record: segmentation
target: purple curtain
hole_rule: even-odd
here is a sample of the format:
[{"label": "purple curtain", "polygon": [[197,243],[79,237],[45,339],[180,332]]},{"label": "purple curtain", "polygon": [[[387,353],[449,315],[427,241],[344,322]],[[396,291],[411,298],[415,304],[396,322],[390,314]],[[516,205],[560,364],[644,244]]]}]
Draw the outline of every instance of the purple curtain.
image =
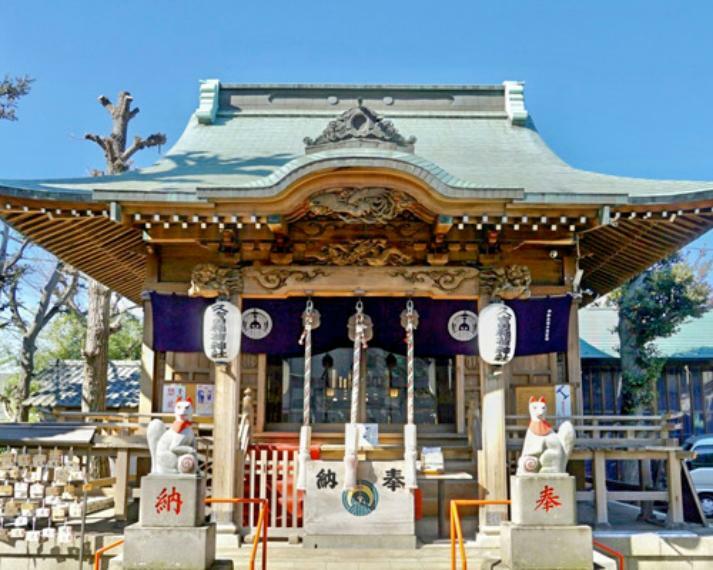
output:
[{"label": "purple curtain", "polygon": [[522,356],[555,352],[566,352],[567,348],[570,307],[573,299],[570,295],[564,296],[540,298],[524,300],[515,300],[505,302],[514,310],[516,317],[516,345],[515,356]]},{"label": "purple curtain", "polygon": [[[462,342],[455,339],[448,334],[448,321],[453,314],[465,310],[476,312],[475,302],[469,301],[432,300],[419,298],[414,300],[414,307],[419,315],[419,325],[414,335],[415,353],[420,356],[446,356],[456,354],[476,355],[477,351],[476,341]],[[284,356],[298,356],[304,353],[304,348],[298,344],[302,329],[301,317],[306,301],[301,299],[269,300],[247,299],[243,301],[243,319],[250,325],[251,309],[263,309],[273,318],[273,331],[262,340],[252,340],[243,336],[242,345],[244,351],[254,353],[267,352]],[[357,299],[351,298],[314,298],[313,302],[321,317],[321,326],[312,333],[313,355],[337,348],[353,346],[348,337],[347,322],[355,312]],[[364,311],[373,321],[374,338],[369,342],[369,346],[378,347],[390,352],[406,353],[405,332],[400,323],[400,314],[406,307],[406,299],[369,297],[363,299]]]},{"label": "purple curtain", "polygon": [[151,296],[151,305],[153,321],[153,350],[162,351],[189,352],[202,352],[202,321],[204,309],[214,300],[190,297],[183,295],[171,294],[167,295],[153,292]]},{"label": "purple curtain", "polygon": [[[517,341],[516,352],[518,356],[566,351],[571,297],[566,296],[506,302],[514,310],[517,320]],[[154,349],[161,351],[202,352],[202,314],[212,300],[184,296],[151,293],[154,329]],[[452,315],[465,310],[477,312],[473,301],[439,300],[416,298],[413,305],[419,314],[419,326],[415,333],[415,351],[418,356],[449,356],[454,354],[477,355],[477,341],[458,341],[448,333],[448,322]],[[274,300],[244,299],[243,304],[243,319],[250,327],[251,309],[261,309],[269,314],[273,324],[271,332],[264,339],[254,340],[243,335],[242,350],[248,353],[264,352],[281,356],[297,356],[303,354],[303,347],[297,344],[302,331],[301,315],[305,307],[304,298]],[[315,298],[314,305],[321,315],[321,326],[313,332],[313,354],[353,345],[348,338],[347,325],[349,317],[355,313],[356,298]],[[400,314],[407,307],[405,298],[363,298],[364,312],[371,317],[374,324],[374,337],[369,344],[391,352],[405,353],[404,330],[400,323]]]}]

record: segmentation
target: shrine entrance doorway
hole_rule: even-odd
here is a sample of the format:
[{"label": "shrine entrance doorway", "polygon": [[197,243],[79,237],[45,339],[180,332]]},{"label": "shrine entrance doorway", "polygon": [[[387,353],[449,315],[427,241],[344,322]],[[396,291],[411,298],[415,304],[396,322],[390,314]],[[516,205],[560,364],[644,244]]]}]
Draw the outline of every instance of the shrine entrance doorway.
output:
[{"label": "shrine entrance doorway", "polygon": [[[457,356],[474,354],[477,322],[473,301],[438,300],[419,298],[412,301],[419,316],[419,325],[415,332],[414,365],[414,423],[419,426],[419,433],[455,433],[462,424],[464,405],[462,359]],[[252,314],[271,323],[272,331],[257,342],[249,341],[249,334],[243,338],[246,351],[264,353],[266,361],[263,379],[264,432],[296,433],[303,422],[305,358],[303,346],[298,343],[306,297],[278,300],[245,299],[243,331],[253,322]],[[380,433],[402,433],[407,419],[407,349],[400,319],[409,299],[372,297],[363,299],[364,313],[372,319],[373,335],[366,349],[360,351],[358,423],[378,424]],[[312,332],[309,421],[314,431],[344,434],[344,423],[349,423],[352,404],[354,352],[348,331],[348,323],[359,299],[352,297],[313,298],[314,307],[320,314],[320,325]]]},{"label": "shrine entrance doorway", "polygon": [[[401,433],[406,422],[406,355],[369,346],[363,359],[360,401],[360,415],[362,423],[379,424],[379,431]],[[312,363],[311,423],[317,431],[343,431],[343,424],[348,423],[351,403],[353,350],[345,347],[313,355]],[[415,421],[423,431],[454,432],[456,424],[456,380],[455,355],[448,357],[415,357]],[[266,421],[268,430],[287,431],[298,426],[302,419],[303,403],[304,357],[282,358],[278,356],[268,356],[266,402]]]}]

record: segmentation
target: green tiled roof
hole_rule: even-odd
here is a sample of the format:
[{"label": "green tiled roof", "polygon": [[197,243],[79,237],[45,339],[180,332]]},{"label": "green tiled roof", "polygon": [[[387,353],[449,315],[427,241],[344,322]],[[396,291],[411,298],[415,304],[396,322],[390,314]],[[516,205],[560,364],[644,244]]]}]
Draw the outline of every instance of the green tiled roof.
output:
[{"label": "green tiled roof", "polygon": [[[571,168],[550,150],[529,120],[516,121],[509,113],[504,86],[323,86],[223,85],[216,92],[217,100],[210,101],[212,91],[206,91],[199,110],[193,115],[180,139],[154,166],[112,177],[32,181],[0,181],[4,195],[18,190],[74,199],[122,199],[193,201],[221,195],[272,196],[301,173],[334,163],[394,168],[420,175],[445,195],[465,197],[487,191],[489,197],[508,197],[531,202],[601,203],[614,204],[635,201],[665,201],[686,194],[713,196],[713,182],[649,180],[605,175]],[[306,155],[304,138],[319,136],[329,121],[360,102],[391,121],[404,137],[416,136],[415,153],[361,148],[332,150]]]},{"label": "green tiled roof", "polygon": [[[580,343],[580,350],[582,359],[609,358],[619,358],[618,348],[619,341],[616,329],[618,322],[617,311],[611,308],[593,307],[587,307],[579,311]],[[699,319],[692,319],[683,324],[677,333],[670,337],[658,340],[654,343],[661,355],[673,359],[713,359],[713,312],[709,312]]]}]

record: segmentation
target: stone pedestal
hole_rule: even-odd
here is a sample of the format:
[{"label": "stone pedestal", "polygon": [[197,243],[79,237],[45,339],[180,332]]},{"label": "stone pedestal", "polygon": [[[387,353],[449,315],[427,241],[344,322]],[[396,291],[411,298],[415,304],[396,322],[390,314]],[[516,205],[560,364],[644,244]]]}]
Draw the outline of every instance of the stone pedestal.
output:
[{"label": "stone pedestal", "polygon": [[216,531],[215,524],[205,524],[205,481],[201,476],[180,474],[164,475],[151,474],[141,479],[140,523],[127,527],[124,532],[124,550],[121,563],[123,570],[173,569],[178,570],[207,570],[215,565]]},{"label": "stone pedestal", "polygon": [[502,560],[505,567],[514,570],[591,570],[593,566],[592,533],[590,527],[585,525],[564,525],[560,526],[542,525],[517,525],[510,523],[502,523],[500,539]]},{"label": "stone pedestal", "polygon": [[205,479],[194,474],[161,475],[151,474],[143,477],[141,481],[140,524],[146,526],[194,527],[205,524]]},{"label": "stone pedestal", "polygon": [[575,478],[565,474],[534,474],[511,477],[512,522],[501,524],[500,544],[503,567],[515,570],[589,570],[593,567],[592,532],[589,526],[576,524],[576,493]]},{"label": "stone pedestal", "polygon": [[139,523],[125,528],[124,533],[123,570],[155,569],[204,570],[211,568],[215,560],[216,524],[193,527],[146,527]]},{"label": "stone pedestal", "polygon": [[516,476],[511,477],[511,520],[514,525],[576,525],[576,486],[575,477],[565,474],[549,474],[545,475],[534,474],[530,475]]}]

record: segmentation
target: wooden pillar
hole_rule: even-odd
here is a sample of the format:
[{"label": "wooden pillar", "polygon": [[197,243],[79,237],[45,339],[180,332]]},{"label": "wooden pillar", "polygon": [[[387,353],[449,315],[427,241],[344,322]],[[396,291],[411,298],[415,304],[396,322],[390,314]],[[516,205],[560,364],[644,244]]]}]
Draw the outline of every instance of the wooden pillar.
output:
[{"label": "wooden pillar", "polygon": [[672,528],[677,528],[683,526],[684,522],[681,469],[680,460],[675,451],[669,451],[667,459],[668,508],[667,519],[667,527]]},{"label": "wooden pillar", "polygon": [[156,365],[155,352],[153,346],[153,320],[150,299],[147,295],[143,304],[144,321],[143,332],[143,338],[141,350],[141,375],[140,384],[139,413],[144,414],[148,414],[154,411],[154,392]]},{"label": "wooden pillar", "polygon": [[[213,444],[213,473],[212,496],[216,498],[231,498],[237,496],[239,489],[238,479],[237,440],[240,416],[240,406],[242,397],[240,389],[240,354],[228,365],[211,364],[215,385]],[[233,504],[214,505],[219,531],[234,533],[237,529],[237,510]],[[233,303],[239,306],[239,299],[233,299]]]},{"label": "wooden pillar", "polygon": [[575,298],[572,301],[570,312],[568,332],[568,340],[566,360],[567,364],[567,380],[570,385],[571,392],[574,398],[574,405],[572,409],[572,415],[583,415],[582,373],[581,368],[581,361],[578,318],[579,300]]},{"label": "wooden pillar", "polygon": [[[506,409],[506,387],[509,383],[508,379],[512,374],[512,363],[500,367],[490,366],[480,359],[482,447],[478,460],[478,481],[484,499],[508,499],[508,478],[505,421]],[[479,509],[479,523],[478,542],[484,546],[497,544],[500,523],[508,519],[507,506],[487,506]],[[481,296],[478,302],[478,312],[482,311],[489,302],[489,297]]]},{"label": "wooden pillar", "polygon": [[603,451],[597,449],[594,453],[593,469],[596,518],[596,525],[600,527],[609,527],[608,514],[608,503],[606,477],[606,457]]},{"label": "wooden pillar", "polygon": [[456,430],[458,434],[466,434],[466,414],[465,391],[465,355],[456,355],[454,360],[455,390]]},{"label": "wooden pillar", "polygon": [[[124,521],[127,520],[128,511],[130,466],[130,450],[125,447],[117,450],[117,455],[115,465],[115,483],[113,487],[114,499],[114,508],[116,520]],[[127,431],[122,429],[122,435],[128,435]]]}]

